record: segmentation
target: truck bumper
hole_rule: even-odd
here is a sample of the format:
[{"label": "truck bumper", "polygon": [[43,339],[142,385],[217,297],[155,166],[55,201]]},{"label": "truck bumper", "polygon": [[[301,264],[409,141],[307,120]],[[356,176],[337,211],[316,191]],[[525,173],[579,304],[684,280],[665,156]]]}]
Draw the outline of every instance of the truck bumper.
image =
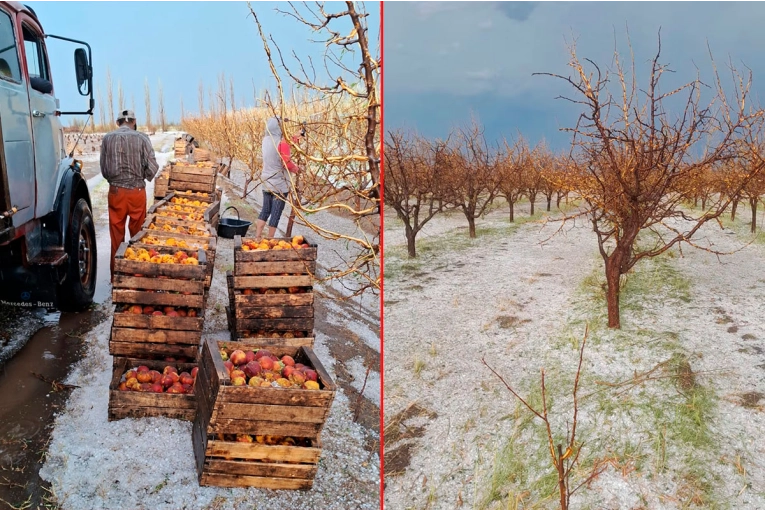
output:
[{"label": "truck bumper", "polygon": [[36,265],[30,268],[19,267],[11,268],[0,268],[0,305],[28,308],[40,307],[49,309],[58,307],[58,302],[56,289],[62,280],[62,266]]}]

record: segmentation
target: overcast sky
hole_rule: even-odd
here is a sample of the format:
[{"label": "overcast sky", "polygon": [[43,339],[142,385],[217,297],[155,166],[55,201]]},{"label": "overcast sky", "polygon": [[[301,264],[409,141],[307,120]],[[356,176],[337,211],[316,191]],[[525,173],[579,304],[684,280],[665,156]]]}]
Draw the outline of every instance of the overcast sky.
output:
[{"label": "overcast sky", "polygon": [[488,138],[512,137],[519,132],[535,143],[544,137],[554,148],[567,147],[571,137],[558,128],[573,125],[580,110],[555,97],[573,90],[570,85],[550,77],[532,76],[533,72],[548,72],[569,75],[567,44],[575,39],[579,58],[587,57],[604,66],[611,65],[615,41],[623,55],[628,55],[627,28],[635,55],[639,84],[643,84],[657,47],[657,34],[661,28],[663,62],[668,63],[676,73],[668,76],[664,89],[693,79],[698,66],[703,80],[710,81],[712,67],[707,48],[708,42],[719,68],[723,68],[730,57],[738,68],[745,64],[753,70],[755,93],[765,90],[765,31],[761,28],[765,15],[765,4],[754,2],[387,2],[384,8],[384,110],[386,131],[401,126],[414,127],[427,136],[444,137],[453,125],[468,122],[472,111],[486,127]]}]

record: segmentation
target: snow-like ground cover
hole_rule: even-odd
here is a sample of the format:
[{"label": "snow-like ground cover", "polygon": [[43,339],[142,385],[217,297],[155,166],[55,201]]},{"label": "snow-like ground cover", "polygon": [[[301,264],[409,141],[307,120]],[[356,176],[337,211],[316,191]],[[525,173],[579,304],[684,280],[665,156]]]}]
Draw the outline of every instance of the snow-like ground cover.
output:
[{"label": "snow-like ground cover", "polygon": [[[191,439],[191,423],[163,418],[128,419],[107,422],[108,388],[112,372],[112,358],[107,351],[111,322],[107,320],[90,332],[86,340],[88,347],[85,357],[75,366],[65,382],[79,386],[73,391],[65,409],[58,415],[41,477],[50,483],[53,496],[62,509],[145,508],[168,509],[335,508],[342,509],[371,509],[379,507],[380,464],[378,454],[367,447],[370,431],[353,420],[355,395],[349,396],[339,387],[326,425],[322,433],[322,454],[313,489],[307,492],[199,487]],[[227,339],[225,309],[228,298],[225,286],[225,271],[233,268],[233,241],[220,238],[217,245],[214,276],[209,295],[203,338]],[[339,340],[323,332],[323,320],[317,320],[315,352],[335,381],[335,363],[329,348],[330,343]],[[358,321],[337,306],[336,314],[345,319],[341,325],[351,334],[357,335],[379,352],[379,340],[374,342],[366,320]],[[172,134],[152,136],[155,148],[165,149],[156,156],[161,165],[170,157]],[[379,404],[379,373],[372,373],[363,396]],[[95,176],[90,186],[94,192],[94,202],[105,203],[106,187]],[[357,317],[372,318],[379,315],[376,308],[359,304],[353,309]],[[351,363],[354,373],[362,370]],[[108,299],[104,306],[112,307]]]},{"label": "snow-like ground cover", "polygon": [[[408,261],[400,222],[390,215],[385,217],[385,374],[386,508],[556,508],[557,486],[541,422],[533,419],[481,362],[482,357],[534,405],[540,406],[539,371],[544,367],[554,433],[563,442],[571,425],[573,406],[571,392],[585,325],[590,329],[582,369],[577,436],[584,444],[571,486],[580,484],[597,468],[605,471],[573,495],[571,509],[765,508],[765,449],[758,440],[765,431],[763,408],[765,393],[765,247],[762,238],[734,254],[722,257],[687,246],[656,259],[641,261],[626,279],[622,295],[622,330],[607,330],[603,269],[594,235],[586,223],[568,224],[557,236],[550,237],[560,224],[527,219],[527,209],[516,216],[520,224],[510,225],[502,208],[478,221],[478,238],[468,241],[466,222],[461,215],[441,216],[426,228],[415,260]],[[695,241],[719,251],[734,251],[753,239],[745,233],[749,217],[745,214],[723,231],[717,224],[707,224]]]}]

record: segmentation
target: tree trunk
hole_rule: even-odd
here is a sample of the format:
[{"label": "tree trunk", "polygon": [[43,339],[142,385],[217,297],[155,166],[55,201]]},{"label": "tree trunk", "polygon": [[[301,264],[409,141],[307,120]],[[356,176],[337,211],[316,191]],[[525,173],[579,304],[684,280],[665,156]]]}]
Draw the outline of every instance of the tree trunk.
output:
[{"label": "tree trunk", "polygon": [[532,194],[534,195],[529,195],[530,205],[530,215],[533,216],[535,212],[535,200],[536,194]]},{"label": "tree trunk", "polygon": [[472,215],[467,217],[469,225],[469,237],[472,238],[476,238],[475,218]]},{"label": "tree trunk", "polygon": [[621,259],[612,254],[606,262],[607,298],[608,324],[608,328],[620,329],[620,316],[619,305],[620,289],[619,285],[620,281],[620,263],[616,262]]},{"label": "tree trunk", "polygon": [[551,206],[552,196],[548,196],[547,199],[547,212],[550,212],[551,210]]},{"label": "tree trunk", "polygon": [[416,234],[413,228],[412,228],[407,224],[405,224],[405,231],[407,242],[407,246],[408,254],[409,258],[416,258],[416,249],[415,242]]},{"label": "tree trunk", "polygon": [[731,220],[733,221],[736,219],[735,218],[738,202],[737,198],[732,201],[732,207]]},{"label": "tree trunk", "polygon": [[706,209],[707,197],[705,196],[706,197],[702,197],[701,205],[703,210],[706,211]]},{"label": "tree trunk", "polygon": [[562,195],[559,194],[556,199],[556,206],[560,211],[560,206],[562,198]]},{"label": "tree trunk", "polygon": [[508,201],[509,203],[509,220],[510,222],[514,222],[514,203],[510,201]]},{"label": "tree trunk", "polygon": [[750,203],[752,212],[751,233],[756,233],[756,221],[757,207],[758,197],[753,197],[755,198],[750,198]]},{"label": "tree trunk", "polygon": [[697,207],[698,203],[698,196],[695,196],[694,198],[694,202],[693,204],[694,208]]}]

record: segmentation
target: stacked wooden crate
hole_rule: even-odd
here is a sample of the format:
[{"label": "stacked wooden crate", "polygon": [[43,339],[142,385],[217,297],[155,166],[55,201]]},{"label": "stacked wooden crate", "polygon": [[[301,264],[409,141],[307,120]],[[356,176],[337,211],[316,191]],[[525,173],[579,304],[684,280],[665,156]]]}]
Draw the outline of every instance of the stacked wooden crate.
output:
[{"label": "stacked wooden crate", "polygon": [[218,165],[210,162],[199,163],[193,164],[180,161],[171,164],[168,189],[172,191],[183,191],[202,192],[210,194],[211,196],[215,193],[217,172]]},{"label": "stacked wooden crate", "polygon": [[168,164],[159,171],[156,176],[154,180],[154,197],[155,201],[163,199],[167,195],[168,191],[168,187],[170,171],[170,165]]},{"label": "stacked wooden crate", "polygon": [[227,282],[229,294],[229,305],[227,312],[232,340],[255,339],[262,346],[277,345],[313,347],[314,311],[313,283],[316,266],[317,246],[305,242],[292,244],[296,239],[278,239],[285,248],[263,250],[250,248],[254,243],[235,235],[234,242],[234,270],[227,272]]},{"label": "stacked wooden crate", "polygon": [[216,229],[219,219],[220,200],[214,200],[217,195],[207,196],[197,196],[176,192],[170,192],[164,199],[157,202],[147,211],[147,220],[159,227],[166,224],[181,226],[185,228],[192,227],[196,229],[203,229],[208,225]]},{"label": "stacked wooden crate", "polygon": [[310,389],[292,381],[293,387],[283,387],[276,383],[261,383],[257,386],[242,385],[242,380],[233,380],[222,356],[222,349],[230,354],[234,349],[258,351],[260,346],[250,342],[223,342],[208,340],[203,345],[196,385],[198,411],[194,421],[192,438],[200,484],[206,486],[244,487],[249,486],[274,489],[308,489],[312,487],[321,451],[320,435],[328,417],[336,391],[336,386],[310,347],[292,347],[270,348],[271,353],[283,360],[285,355],[292,357],[296,368],[300,363],[315,371],[316,384]]},{"label": "stacked wooden crate", "polygon": [[[163,416],[193,418],[194,394],[175,394],[153,391],[147,388],[137,391],[121,387],[126,370],[142,366],[165,366],[169,363],[197,362],[204,320],[205,292],[205,281],[207,274],[206,252],[202,249],[194,250],[163,246],[154,246],[149,249],[133,247],[124,242],[116,254],[112,292],[112,300],[115,306],[109,348],[110,354],[114,357],[113,376],[109,391],[109,419],[145,416]],[[176,367],[180,370],[193,368],[193,364]],[[183,259],[192,259],[193,263],[185,263]],[[167,263],[172,257],[173,263]]]}]

